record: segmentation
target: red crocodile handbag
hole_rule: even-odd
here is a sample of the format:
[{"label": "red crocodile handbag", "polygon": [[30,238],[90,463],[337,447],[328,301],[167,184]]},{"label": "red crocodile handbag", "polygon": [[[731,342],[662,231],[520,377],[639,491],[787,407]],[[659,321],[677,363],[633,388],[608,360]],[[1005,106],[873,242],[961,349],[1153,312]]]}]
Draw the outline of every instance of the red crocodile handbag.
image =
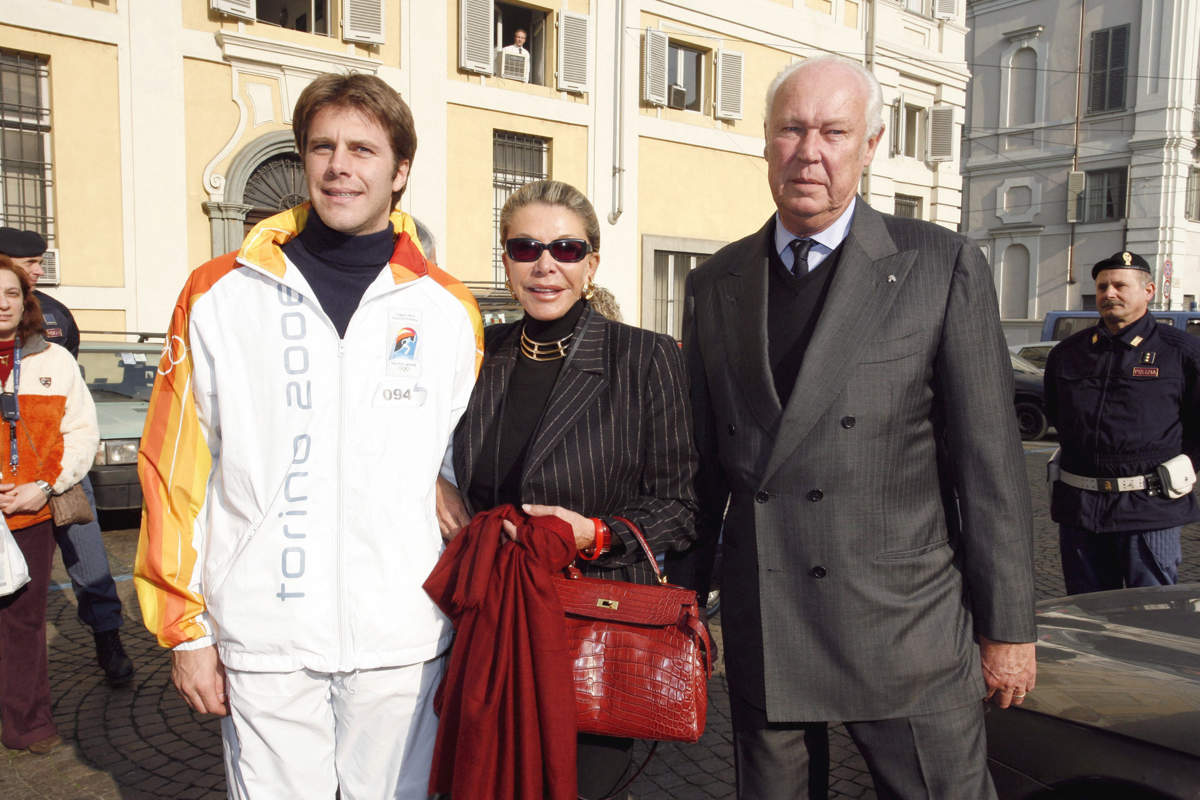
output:
[{"label": "red crocodile handbag", "polygon": [[619,737],[696,742],[706,726],[707,682],[712,673],[711,644],[694,591],[667,583],[641,531],[627,519],[616,517],[635,534],[653,568],[659,584],[647,585],[585,577],[575,567],[569,567],[566,576],[555,576],[556,587],[565,614],[569,644],[573,657],[573,675],[579,732]]}]

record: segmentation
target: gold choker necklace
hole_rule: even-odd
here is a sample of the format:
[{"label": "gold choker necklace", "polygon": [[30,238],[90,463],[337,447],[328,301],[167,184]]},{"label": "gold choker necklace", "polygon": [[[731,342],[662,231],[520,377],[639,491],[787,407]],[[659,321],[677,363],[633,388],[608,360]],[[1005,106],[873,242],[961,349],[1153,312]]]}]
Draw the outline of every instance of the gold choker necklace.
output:
[{"label": "gold choker necklace", "polygon": [[550,342],[542,343],[534,341],[527,336],[522,326],[520,341],[521,352],[528,359],[539,362],[558,360],[566,357],[569,343],[573,337],[574,331],[563,338]]}]

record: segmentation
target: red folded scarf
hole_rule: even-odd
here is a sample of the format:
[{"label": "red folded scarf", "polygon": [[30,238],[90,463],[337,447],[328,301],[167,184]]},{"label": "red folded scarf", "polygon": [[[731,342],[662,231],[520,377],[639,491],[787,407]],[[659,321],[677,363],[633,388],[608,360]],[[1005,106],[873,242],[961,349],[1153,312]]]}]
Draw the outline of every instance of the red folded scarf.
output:
[{"label": "red folded scarf", "polygon": [[[430,793],[448,792],[456,800],[574,800],[577,796],[576,751],[576,712],[563,614],[552,578],[577,555],[571,524],[552,516],[526,518],[509,504],[479,514],[447,547],[423,587],[456,627],[456,635],[447,670],[434,702],[440,719],[430,780]],[[517,542],[504,535],[500,521],[506,519],[519,526]]]}]

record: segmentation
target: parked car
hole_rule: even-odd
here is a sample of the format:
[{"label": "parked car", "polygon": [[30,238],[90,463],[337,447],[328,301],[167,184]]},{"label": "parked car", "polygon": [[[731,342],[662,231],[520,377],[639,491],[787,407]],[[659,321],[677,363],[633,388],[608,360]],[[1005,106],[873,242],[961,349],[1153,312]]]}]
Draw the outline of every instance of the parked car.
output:
[{"label": "parked car", "polygon": [[523,309],[503,283],[486,281],[466,281],[465,284],[475,298],[479,306],[484,326],[509,322],[521,319],[524,313]]},{"label": "parked car", "polygon": [[1008,709],[988,708],[986,719],[990,768],[1001,799],[1047,798],[1145,800],[1152,798],[1200,798],[1200,583],[1175,586],[1129,589],[1072,596],[1038,603],[1037,683],[1022,705]]},{"label": "parked car", "polygon": [[1016,345],[1010,345],[1009,351],[1040,369],[1044,370],[1050,350],[1059,343],[1055,341],[1044,341],[1042,342],[1028,343]]},{"label": "parked car", "polygon": [[[1099,317],[1098,311],[1052,311],[1047,313],[1043,326],[1042,341],[1056,341],[1064,339],[1077,332],[1097,324]],[[1151,312],[1158,322],[1180,328],[1193,335],[1200,335],[1200,311],[1166,311],[1152,310]]]},{"label": "parked car", "polygon": [[1021,436],[1025,440],[1039,440],[1048,432],[1049,424],[1045,410],[1043,377],[1043,370],[1010,352],[1014,382],[1014,407]]},{"label": "parked car", "polygon": [[82,373],[96,406],[101,438],[93,466],[89,473],[94,488],[97,509],[104,511],[123,510],[141,508],[142,496],[137,476],[137,454],[149,400],[163,346],[161,336],[137,335],[141,341],[81,341],[78,359]]}]

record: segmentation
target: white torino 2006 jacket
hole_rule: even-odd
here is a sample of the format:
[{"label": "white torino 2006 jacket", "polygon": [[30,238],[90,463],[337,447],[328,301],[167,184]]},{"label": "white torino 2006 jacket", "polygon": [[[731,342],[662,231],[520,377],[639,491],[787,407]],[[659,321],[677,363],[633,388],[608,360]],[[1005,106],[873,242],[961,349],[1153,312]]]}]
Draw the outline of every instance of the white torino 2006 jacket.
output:
[{"label": "white torino 2006 jacket", "polygon": [[249,671],[289,671],[302,668],[331,672],[418,663],[448,647],[451,627],[421,588],[443,547],[435,514],[434,485],[456,423],[467,404],[483,350],[478,308],[465,287],[423,258],[410,216],[397,211],[391,217],[398,238],[392,262],[368,288],[342,340],[298,271],[278,248],[304,227],[307,204],[264,221],[251,232],[239,253],[216,259],[194,271],[176,304],[138,455],[145,505],[134,579],[146,624],[165,647],[216,640],[224,665]]}]

